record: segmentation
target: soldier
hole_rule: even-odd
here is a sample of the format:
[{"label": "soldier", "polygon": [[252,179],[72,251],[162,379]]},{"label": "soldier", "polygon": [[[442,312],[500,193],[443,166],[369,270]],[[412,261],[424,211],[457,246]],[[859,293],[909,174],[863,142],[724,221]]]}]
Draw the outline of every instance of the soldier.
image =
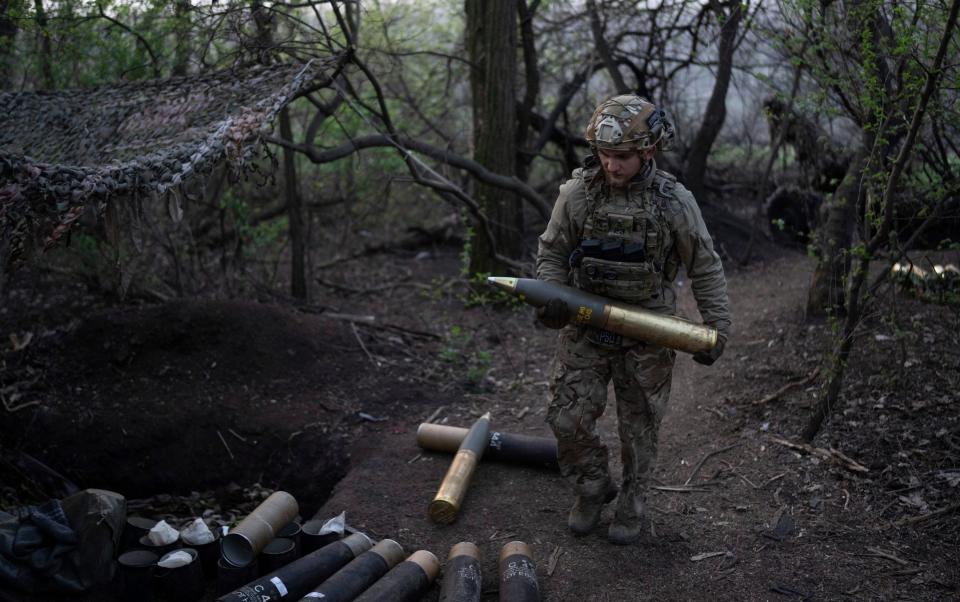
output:
[{"label": "soldier", "polygon": [[[545,232],[538,238],[537,279],[575,286],[584,290],[666,314],[676,313],[675,279],[682,264],[692,282],[692,290],[704,322],[718,329],[718,344],[712,352],[693,355],[695,361],[709,366],[721,356],[731,324],[723,268],[693,195],[670,174],[655,167],[655,150],[666,148],[674,136],[673,125],[664,111],[644,98],[627,93],[610,99],[597,106],[585,133],[594,155],[562,186]],[[569,325],[565,303],[556,298],[538,310],[538,319],[548,327],[562,329],[551,378],[551,396],[547,419],[557,439],[560,473],[572,484],[576,497],[567,524],[576,535],[589,534],[598,524],[603,506],[618,494],[609,476],[607,448],[596,434],[594,425],[605,410],[608,382],[614,383],[624,478],[607,538],[615,544],[629,544],[639,539],[645,494],[657,450],[658,433],[670,392],[675,351],[590,327]]]}]

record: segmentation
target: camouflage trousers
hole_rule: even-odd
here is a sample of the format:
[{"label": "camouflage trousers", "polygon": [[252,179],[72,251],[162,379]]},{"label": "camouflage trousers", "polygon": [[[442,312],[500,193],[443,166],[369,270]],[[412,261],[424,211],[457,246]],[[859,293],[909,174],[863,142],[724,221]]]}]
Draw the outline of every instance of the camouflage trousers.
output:
[{"label": "camouflage trousers", "polygon": [[580,496],[597,497],[603,495],[609,484],[608,450],[596,433],[596,423],[606,408],[608,383],[613,380],[614,385],[623,470],[623,485],[620,493],[621,504],[636,505],[636,514],[642,513],[643,500],[657,452],[658,433],[670,393],[675,352],[667,348],[642,344],[621,348],[602,347],[588,341],[583,331],[578,332],[575,328],[566,328],[561,331],[550,383],[551,398],[546,416],[558,442],[558,461],[562,475]]}]

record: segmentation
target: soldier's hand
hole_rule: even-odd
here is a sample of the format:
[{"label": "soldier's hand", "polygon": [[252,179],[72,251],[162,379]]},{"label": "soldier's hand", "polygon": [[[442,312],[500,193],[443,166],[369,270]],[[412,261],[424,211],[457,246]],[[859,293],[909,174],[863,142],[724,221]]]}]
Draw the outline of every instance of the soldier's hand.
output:
[{"label": "soldier's hand", "polygon": [[537,308],[537,319],[545,326],[552,329],[561,329],[568,323],[569,317],[567,307],[563,300],[556,298],[550,300],[547,304],[541,307]]},{"label": "soldier's hand", "polygon": [[712,350],[704,352],[699,352],[693,355],[694,361],[707,366],[712,365],[722,354],[724,350],[726,338],[718,335],[717,344]]}]

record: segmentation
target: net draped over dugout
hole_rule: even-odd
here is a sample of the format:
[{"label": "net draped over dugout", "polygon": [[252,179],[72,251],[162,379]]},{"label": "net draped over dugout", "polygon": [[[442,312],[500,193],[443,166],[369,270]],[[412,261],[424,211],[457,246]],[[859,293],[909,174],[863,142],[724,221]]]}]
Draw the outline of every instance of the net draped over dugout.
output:
[{"label": "net draped over dugout", "polygon": [[286,104],[303,92],[327,86],[331,81],[327,73],[339,67],[344,57],[332,56],[302,64],[281,64],[229,69],[213,73],[162,80],[129,82],[83,90],[0,93],[0,270],[8,272],[36,251],[53,247],[88,211],[100,218],[111,204],[136,218],[144,199],[158,199],[193,179],[208,175],[221,161],[239,169],[252,154],[272,120]]}]

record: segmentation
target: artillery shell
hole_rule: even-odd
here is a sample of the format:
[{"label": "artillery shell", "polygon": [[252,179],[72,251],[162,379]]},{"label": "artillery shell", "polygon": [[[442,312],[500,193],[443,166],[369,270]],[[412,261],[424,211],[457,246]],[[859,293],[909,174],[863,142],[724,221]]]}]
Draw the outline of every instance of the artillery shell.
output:
[{"label": "artillery shell", "polygon": [[504,602],[539,602],[540,596],[535,564],[532,558],[532,553],[528,545],[520,541],[514,541],[504,545],[500,553],[499,563],[500,579],[499,601]]},{"label": "artillery shell", "polygon": [[715,328],[676,317],[662,314],[636,306],[612,300],[565,285],[533,279],[505,277],[488,277],[489,283],[520,298],[530,304],[539,307],[556,298],[561,299],[567,306],[570,323],[589,326],[614,332],[630,338],[690,353],[711,351],[716,345],[718,334]]},{"label": "artillery shell", "polygon": [[390,539],[382,539],[371,549],[363,553],[301,598],[301,602],[316,602],[320,599],[324,602],[346,602],[352,600],[381,578],[394,566],[403,560],[404,552],[399,543]]},{"label": "artillery shell", "polygon": [[451,547],[443,573],[443,578],[439,600],[441,602],[479,602],[481,595],[482,576],[480,561],[480,553],[478,548],[473,542],[460,542]]},{"label": "artillery shell", "polygon": [[418,550],[405,560],[393,568],[389,572],[357,598],[354,602],[414,602],[421,599],[436,578],[439,571],[439,562],[435,555],[425,550]]},{"label": "artillery shell", "polygon": [[333,542],[302,557],[271,573],[219,598],[217,602],[274,602],[282,599],[297,600],[357,557],[371,548],[372,543],[368,537],[358,532],[340,540]]},{"label": "artillery shell", "polygon": [[448,524],[454,521],[463,501],[473,473],[483,454],[488,441],[490,416],[489,412],[478,419],[470,429],[461,444],[434,499],[430,504],[428,509],[429,515],[433,521],[443,524]]},{"label": "artillery shell", "polygon": [[[493,460],[553,469],[557,469],[557,443],[554,437],[540,437],[507,433],[500,431],[490,431],[488,442],[483,454],[483,459]],[[428,423],[421,423],[417,431],[417,444],[424,449],[453,453],[457,451],[467,432],[467,428]]]}]

